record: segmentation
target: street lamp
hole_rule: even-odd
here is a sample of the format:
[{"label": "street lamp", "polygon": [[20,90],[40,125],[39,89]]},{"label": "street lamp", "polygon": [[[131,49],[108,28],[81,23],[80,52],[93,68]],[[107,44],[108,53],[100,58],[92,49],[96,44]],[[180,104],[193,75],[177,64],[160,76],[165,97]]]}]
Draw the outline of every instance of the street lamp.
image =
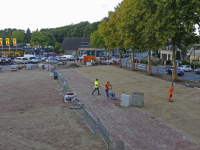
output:
[{"label": "street lamp", "polygon": [[194,86],[195,84],[195,44],[194,46]]}]

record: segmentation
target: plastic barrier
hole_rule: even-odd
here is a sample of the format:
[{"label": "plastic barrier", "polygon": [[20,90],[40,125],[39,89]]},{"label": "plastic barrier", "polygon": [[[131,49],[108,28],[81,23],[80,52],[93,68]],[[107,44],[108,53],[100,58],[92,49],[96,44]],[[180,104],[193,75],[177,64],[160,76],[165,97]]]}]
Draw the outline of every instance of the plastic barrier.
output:
[{"label": "plastic barrier", "polygon": [[34,68],[35,67],[31,64],[27,64],[26,66],[26,70],[33,70]]},{"label": "plastic barrier", "polygon": [[16,65],[11,65],[11,71],[17,71],[18,70],[18,66]]}]

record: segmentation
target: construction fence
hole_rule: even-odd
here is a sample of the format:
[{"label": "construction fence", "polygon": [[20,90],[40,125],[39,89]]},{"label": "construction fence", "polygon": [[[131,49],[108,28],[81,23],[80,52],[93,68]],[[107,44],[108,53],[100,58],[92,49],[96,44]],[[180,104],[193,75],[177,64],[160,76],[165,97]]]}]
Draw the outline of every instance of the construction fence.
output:
[{"label": "construction fence", "polygon": [[98,133],[102,136],[101,137],[109,150],[110,148],[110,135],[108,130],[105,125],[98,116],[97,118],[97,122],[95,119],[86,109],[83,104],[82,104],[76,100],[74,99],[72,103],[73,109],[74,112],[79,115],[81,119],[81,123],[85,123],[91,131],[92,133],[92,137],[91,135],[90,139],[94,136],[99,136],[95,134]]}]

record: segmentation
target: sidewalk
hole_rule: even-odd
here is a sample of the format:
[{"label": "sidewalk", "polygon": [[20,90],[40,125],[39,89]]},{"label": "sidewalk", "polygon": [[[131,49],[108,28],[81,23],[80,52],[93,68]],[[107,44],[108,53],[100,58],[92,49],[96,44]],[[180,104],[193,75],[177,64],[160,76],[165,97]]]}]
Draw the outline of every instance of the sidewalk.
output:
[{"label": "sidewalk", "polygon": [[[83,67],[76,69],[72,69],[58,70],[59,73],[68,80],[68,86],[72,92],[76,92],[78,100],[84,104],[86,108],[95,118],[100,117],[110,132],[112,142],[119,140],[124,141],[128,150],[139,149],[150,149],[154,150],[167,149],[171,150],[180,149],[200,149],[198,129],[200,120],[199,113],[196,114],[196,116],[192,116],[196,112],[189,112],[185,115],[185,105],[189,105],[188,109],[190,107],[196,110],[200,108],[199,103],[198,95],[192,99],[194,103],[189,103],[182,98],[189,97],[189,95],[181,95],[183,96],[174,95],[175,103],[168,103],[168,97],[167,88],[170,82],[158,79],[110,66],[99,66],[95,67]],[[145,104],[142,109],[131,106],[127,107],[116,106],[115,103],[120,103],[120,96],[124,90],[126,94],[132,95],[130,93],[137,90],[145,92]],[[107,98],[104,89],[104,85],[108,79],[110,81],[117,96],[118,100],[111,100]],[[97,77],[99,79],[101,96],[96,93],[93,96],[91,93],[94,88],[94,82]],[[175,85],[176,92],[179,93],[178,89],[182,85]],[[149,82],[159,84],[158,88]],[[165,90],[166,94],[162,95],[160,94]],[[191,135],[196,132],[196,137]],[[179,107],[180,102],[181,106]],[[188,115],[191,115],[189,118]]]}]

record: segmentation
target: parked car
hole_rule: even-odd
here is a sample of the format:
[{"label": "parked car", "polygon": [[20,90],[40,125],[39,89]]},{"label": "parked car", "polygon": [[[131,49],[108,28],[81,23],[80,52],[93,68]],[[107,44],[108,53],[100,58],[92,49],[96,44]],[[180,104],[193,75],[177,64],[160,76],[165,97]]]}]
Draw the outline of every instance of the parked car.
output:
[{"label": "parked car", "polygon": [[10,58],[6,58],[6,62],[10,64],[13,64],[13,60]]},{"label": "parked car", "polygon": [[39,61],[37,62],[42,62],[42,59],[39,57],[37,57],[35,58]]},{"label": "parked car", "polygon": [[34,56],[28,55],[30,56],[25,56],[27,59],[29,64],[30,63],[38,63],[38,59]]},{"label": "parked car", "polygon": [[[172,74],[173,68],[173,66],[169,66],[168,68],[167,66],[166,73],[167,74]],[[184,71],[182,70],[178,67],[177,68],[177,75],[184,75]]]},{"label": "parked car", "polygon": [[182,60],[176,60],[176,63],[182,64]]},{"label": "parked car", "polygon": [[79,57],[75,56],[74,57],[75,60],[79,60]]},{"label": "parked car", "polygon": [[178,67],[180,68],[180,69],[184,71],[190,71],[191,73],[192,69],[190,65],[182,65]]},{"label": "parked car", "polygon": [[61,56],[61,60],[65,61],[69,60],[67,57],[63,56]]},{"label": "parked car", "polygon": [[46,62],[53,63],[54,64],[58,62],[58,61],[53,58],[50,58],[46,60]]},{"label": "parked car", "polygon": [[135,63],[139,63],[140,62],[138,58],[134,57]]},{"label": "parked car", "polygon": [[28,62],[28,58],[24,57],[16,57],[14,60],[15,63],[22,63],[27,64]]},{"label": "parked car", "polygon": [[63,59],[61,58],[63,57],[57,56],[56,55],[55,60],[59,61]]},{"label": "parked car", "polygon": [[[176,63],[182,64],[182,60],[176,60]],[[170,64],[173,65],[173,61],[171,61]]]},{"label": "parked car", "polygon": [[7,62],[5,58],[0,58],[0,64],[6,64]]},{"label": "parked car", "polygon": [[122,58],[125,58],[130,56],[130,54],[128,53],[126,53],[122,55]]},{"label": "parked car", "polygon": [[119,62],[121,60],[117,57],[113,57],[109,60],[106,60],[106,64],[107,63],[111,64],[115,62]]},{"label": "parked car", "polygon": [[200,74],[200,68],[196,68],[198,69],[195,69],[195,73]]},{"label": "parked car", "polygon": [[42,57],[42,59],[41,57],[42,61],[46,61],[47,57]]}]

